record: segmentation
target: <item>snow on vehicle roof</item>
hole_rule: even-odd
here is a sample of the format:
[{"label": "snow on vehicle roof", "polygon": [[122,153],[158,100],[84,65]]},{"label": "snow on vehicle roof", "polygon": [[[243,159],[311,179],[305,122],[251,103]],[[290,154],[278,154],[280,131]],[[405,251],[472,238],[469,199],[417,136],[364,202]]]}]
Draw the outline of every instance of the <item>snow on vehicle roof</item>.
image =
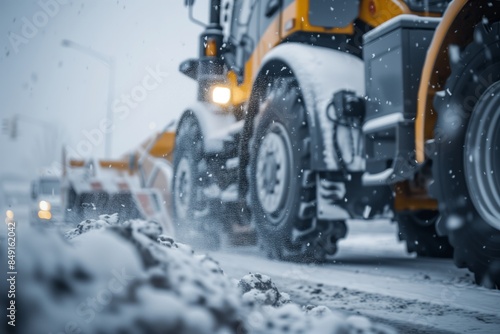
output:
[{"label": "snow on vehicle roof", "polygon": [[90,163],[83,167],[73,168],[69,168],[66,176],[67,180],[71,183],[77,193],[89,192],[96,191],[95,187],[97,187],[99,191],[104,191],[110,194],[122,191],[121,185],[126,184],[129,189],[132,188],[136,189],[140,187],[139,175],[129,175],[128,172],[120,171],[113,168],[101,167],[96,159],[94,162]]},{"label": "snow on vehicle roof", "polygon": [[415,15],[411,14],[402,14],[404,15],[399,15],[383,23],[370,31],[363,36],[364,43],[368,42],[376,38],[382,34],[386,33],[400,27],[413,28],[424,28],[433,29],[441,22],[441,18],[425,17]]}]

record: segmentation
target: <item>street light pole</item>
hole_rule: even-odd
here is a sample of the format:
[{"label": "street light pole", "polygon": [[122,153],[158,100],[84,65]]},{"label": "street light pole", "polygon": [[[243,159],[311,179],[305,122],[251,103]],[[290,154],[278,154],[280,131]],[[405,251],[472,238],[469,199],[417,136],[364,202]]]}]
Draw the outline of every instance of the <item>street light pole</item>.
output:
[{"label": "street light pole", "polygon": [[112,151],[112,134],[114,121],[113,116],[113,102],[114,90],[115,68],[115,63],[113,58],[100,53],[95,51],[88,47],[83,46],[70,40],[64,39],[61,43],[62,46],[74,49],[99,60],[107,66],[109,70],[108,87],[107,108],[106,117],[109,123],[108,129],[105,134],[105,158],[108,159],[111,157]]},{"label": "street light pole", "polygon": [[114,124],[113,109],[114,84],[115,72],[115,64],[114,60],[110,57],[109,68],[108,90],[107,105],[107,118],[110,124],[106,131],[105,136],[105,158],[111,158],[112,150],[112,133]]}]

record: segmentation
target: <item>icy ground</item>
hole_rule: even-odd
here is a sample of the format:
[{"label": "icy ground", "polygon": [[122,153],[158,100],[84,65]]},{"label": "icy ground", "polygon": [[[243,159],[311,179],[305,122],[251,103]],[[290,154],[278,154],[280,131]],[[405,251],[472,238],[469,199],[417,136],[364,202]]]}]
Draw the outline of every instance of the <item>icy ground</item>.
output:
[{"label": "icy ground", "polygon": [[19,248],[19,294],[18,298],[21,333],[227,333],[395,333],[390,327],[372,322],[366,317],[335,312],[315,302],[298,304],[284,292],[286,286],[275,285],[271,278],[249,269],[240,280],[232,279],[226,275],[217,262],[209,256],[195,253],[189,246],[175,242],[172,238],[162,234],[162,229],[157,223],[140,220],[120,221],[116,215],[105,215],[99,220],[86,220],[64,235],[49,229],[24,229]]},{"label": "icy ground", "polygon": [[304,305],[310,304],[323,305],[348,314],[358,314],[392,326],[402,333],[500,333],[500,291],[489,290],[475,285],[471,274],[465,269],[456,268],[451,259],[418,258],[411,254],[407,254],[405,245],[397,240],[396,226],[384,220],[378,221],[348,221],[349,230],[347,238],[339,242],[339,251],[336,255],[334,264],[312,265],[274,261],[264,258],[256,247],[235,248],[227,246],[217,252],[209,253],[212,257],[216,258],[229,276],[236,277],[257,269],[263,274],[269,275],[278,286],[286,288],[294,302]]}]

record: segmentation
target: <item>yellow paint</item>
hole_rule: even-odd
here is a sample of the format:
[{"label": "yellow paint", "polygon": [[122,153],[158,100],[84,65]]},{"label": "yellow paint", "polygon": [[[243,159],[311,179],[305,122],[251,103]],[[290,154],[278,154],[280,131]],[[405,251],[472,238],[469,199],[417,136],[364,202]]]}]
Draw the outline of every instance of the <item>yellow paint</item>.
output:
[{"label": "yellow paint", "polygon": [[[376,27],[389,20],[399,15],[406,14],[410,14],[427,17],[440,17],[440,13],[418,12],[414,12],[410,10],[406,3],[402,0],[361,0],[359,19],[363,21],[372,27]],[[369,9],[373,7],[373,11]]]},{"label": "yellow paint", "polygon": [[[415,128],[415,136],[416,158],[419,163],[425,162],[425,153],[424,151],[425,141],[433,137],[433,129],[436,119],[436,115],[433,111],[433,101],[436,91],[440,89],[437,85],[436,78],[432,79],[433,74],[440,52],[443,48],[444,40],[457,16],[467,2],[467,0],[456,0],[451,3],[437,28],[426,57],[422,73],[418,96],[417,114]],[[441,66],[438,71],[441,70],[441,73],[447,77],[449,73],[445,66]]]},{"label": "yellow paint", "polygon": [[237,74],[233,71],[229,71],[227,75],[227,83],[231,90],[231,104],[236,106],[242,104],[248,99],[250,94],[251,80],[247,80],[242,83],[244,84],[238,85],[237,80]]},{"label": "yellow paint", "polygon": [[429,197],[426,190],[422,188],[418,189],[415,189],[411,187],[408,181],[407,181],[396,184],[394,188],[394,210],[397,212],[406,211],[429,210],[438,210],[438,202],[434,199]]},{"label": "yellow paint", "polygon": [[68,163],[69,167],[84,167],[85,163],[83,160],[78,160],[70,159]]},{"label": "yellow paint", "polygon": [[[370,26],[374,27],[378,26],[387,21],[399,15],[404,14],[410,14],[411,12],[407,6],[403,1],[391,0],[362,0],[360,7],[360,11],[359,18]],[[373,12],[369,10],[372,5],[374,9]]]},{"label": "yellow paint", "polygon": [[205,56],[209,57],[213,57],[217,56],[217,45],[215,39],[212,38],[208,40],[205,47]]},{"label": "yellow paint", "polygon": [[125,160],[101,160],[100,159],[99,164],[102,168],[107,168],[121,170],[128,170],[129,166],[129,162]]},{"label": "yellow paint", "polygon": [[173,151],[175,144],[175,132],[163,132],[155,139],[155,143],[149,152],[150,156],[165,158],[171,155]]}]

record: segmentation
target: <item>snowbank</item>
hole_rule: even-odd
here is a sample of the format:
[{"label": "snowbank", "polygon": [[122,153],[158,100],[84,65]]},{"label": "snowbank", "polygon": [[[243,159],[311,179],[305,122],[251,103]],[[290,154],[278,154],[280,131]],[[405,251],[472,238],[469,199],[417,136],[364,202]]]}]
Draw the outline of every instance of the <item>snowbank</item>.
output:
[{"label": "snowbank", "polygon": [[268,276],[257,274],[249,274],[237,282],[228,278],[215,260],[209,256],[196,254],[189,246],[175,242],[172,238],[163,234],[160,224],[141,220],[132,220],[121,223],[116,215],[104,215],[98,220],[86,220],[63,236],[52,230],[32,230],[24,236],[19,251],[19,284],[21,288],[19,297],[20,333],[239,333],[393,333],[390,329],[371,323],[368,319],[360,317],[347,318],[324,307],[307,306],[301,307],[291,302],[289,296],[278,289]]}]

